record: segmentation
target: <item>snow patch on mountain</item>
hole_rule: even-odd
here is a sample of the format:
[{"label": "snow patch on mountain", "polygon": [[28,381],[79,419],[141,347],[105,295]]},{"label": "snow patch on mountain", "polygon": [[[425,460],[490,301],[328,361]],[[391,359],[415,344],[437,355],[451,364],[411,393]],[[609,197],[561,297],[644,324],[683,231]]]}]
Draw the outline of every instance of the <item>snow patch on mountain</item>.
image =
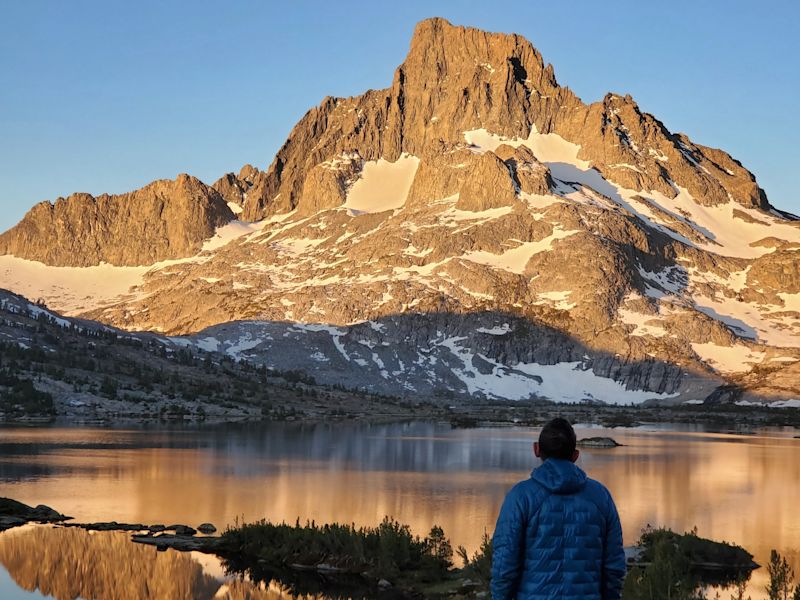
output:
[{"label": "snow patch on mountain", "polygon": [[572,290],[555,290],[553,291],[541,291],[536,294],[537,299],[531,303],[538,305],[548,305],[560,310],[568,311],[576,306],[577,304],[568,300],[572,293]]},{"label": "snow patch on mountain", "polygon": [[476,331],[480,333],[484,333],[490,335],[496,335],[494,336],[504,335],[512,330],[511,326],[507,323],[503,323],[502,325],[495,326],[490,328],[482,327],[477,328]]},{"label": "snow patch on mountain", "polygon": [[360,177],[352,186],[348,192],[344,207],[353,215],[375,213],[398,209],[404,205],[410,189],[419,164],[419,158],[408,154],[404,154],[394,162],[389,162],[384,159],[365,162]]},{"label": "snow patch on mountain", "polygon": [[235,220],[217,229],[214,236],[205,241],[202,247],[202,251],[207,252],[215,250],[224,246],[234,240],[246,235],[261,232],[267,221],[261,221],[253,223]]},{"label": "snow patch on mountain", "polygon": [[691,346],[701,359],[712,366],[721,373],[738,373],[750,371],[752,366],[761,363],[765,357],[767,353],[755,351],[742,344],[735,344],[731,346],[723,346],[709,342],[707,343],[692,343]]},{"label": "snow patch on mountain", "polygon": [[[712,243],[697,245],[703,249],[727,256],[743,258],[756,258],[773,251],[770,247],[750,245],[769,237],[774,237],[785,241],[796,240],[798,235],[797,228],[762,212],[736,205],[731,202],[716,206],[704,206],[698,203],[686,189],[676,186],[679,193],[673,198],[669,198],[660,192],[651,190],[648,194],[660,207],[684,217],[685,222],[708,238]],[[753,221],[745,221],[734,216],[734,211],[748,215]]]},{"label": "snow patch on mountain", "polygon": [[0,309],[15,314],[27,314],[30,318],[37,319],[43,315],[48,319],[52,321],[60,327],[65,328],[71,327],[74,324],[68,320],[63,318],[41,306],[34,304],[22,299],[18,299],[5,296],[0,298]]},{"label": "snow patch on mountain", "polygon": [[[784,400],[771,402],[766,405],[769,408],[800,408],[800,399],[790,399],[788,400]],[[741,400],[734,403],[739,406],[755,406],[757,407],[764,406],[762,403],[743,400]]]},{"label": "snow patch on mountain", "polygon": [[[55,267],[9,255],[0,256],[0,285],[32,299],[46,298],[49,306],[64,314],[70,315],[98,308],[130,292],[132,288],[141,284],[145,273],[160,265],[129,267],[121,267],[104,264],[90,267]],[[159,265],[174,264],[181,261],[167,261]]]},{"label": "snow patch on mountain", "polygon": [[[437,343],[450,350],[463,366],[453,366],[452,371],[463,383],[471,395],[482,394],[488,397],[515,400],[531,398],[544,398],[557,402],[571,402],[594,401],[610,404],[638,404],[647,400],[671,398],[675,395],[629,390],[614,380],[597,376],[589,369],[584,369],[581,362],[560,363],[549,365],[534,363],[519,363],[507,366],[460,344],[466,337],[450,337]],[[483,367],[476,366],[476,358]]]},{"label": "snow patch on mountain", "polygon": [[780,347],[800,347],[800,320],[791,315],[781,314],[785,311],[793,312],[798,310],[789,307],[798,295],[792,295],[789,306],[782,307],[774,304],[760,304],[729,297],[719,294],[712,298],[701,294],[693,295],[695,309],[725,324],[737,335],[762,343]]},{"label": "snow patch on mountain", "polygon": [[[512,212],[513,207],[508,206],[494,208],[481,211],[470,211],[460,210],[453,207],[442,212],[439,217],[439,221],[444,224],[449,224],[461,222],[469,222],[470,226],[486,223],[490,221],[506,215]],[[456,201],[459,195],[455,195],[444,200]]]},{"label": "snow patch on mountain", "polygon": [[[547,134],[540,134],[534,124],[527,139],[509,138],[489,132],[485,129],[478,129],[464,132],[465,141],[480,152],[496,150],[499,146],[505,144],[513,147],[526,146],[532,151],[537,160],[548,165],[554,177],[568,182],[574,173],[574,168],[584,171],[590,169],[591,162],[576,158],[580,150],[580,145],[569,142],[559,135],[551,133]],[[575,167],[564,170],[563,167]]]},{"label": "snow patch on mountain", "polygon": [[[774,250],[769,246],[751,245],[766,238],[773,237],[786,241],[796,240],[798,233],[797,228],[776,217],[729,202],[718,206],[703,206],[684,188],[674,184],[677,194],[673,199],[658,191],[631,190],[610,182],[588,162],[578,158],[580,146],[567,141],[556,134],[539,134],[534,124],[527,139],[509,139],[482,129],[464,132],[464,139],[478,152],[493,151],[503,144],[529,147],[539,161],[547,165],[556,182],[583,185],[613,200],[653,227],[688,245],[727,256],[743,258],[757,258]],[[701,242],[689,239],[678,231],[676,223],[689,227],[708,242]],[[663,213],[656,212],[639,198],[653,202]],[[748,221],[735,217],[734,210],[749,217]]]},{"label": "snow patch on mountain", "polygon": [[646,314],[622,307],[618,311],[618,315],[622,323],[634,326],[629,335],[642,336],[650,336],[658,338],[668,335],[668,331],[664,327],[658,316]]},{"label": "snow patch on mountain", "polygon": [[[554,241],[568,237],[579,232],[575,230],[565,231],[557,226],[551,235],[539,241],[533,242],[519,242],[517,246],[506,251],[501,254],[497,254],[485,251],[474,251],[464,254],[461,258],[468,261],[493,267],[519,274],[523,273],[525,268],[532,256],[538,253],[550,250]],[[516,243],[515,239],[509,242]]]}]

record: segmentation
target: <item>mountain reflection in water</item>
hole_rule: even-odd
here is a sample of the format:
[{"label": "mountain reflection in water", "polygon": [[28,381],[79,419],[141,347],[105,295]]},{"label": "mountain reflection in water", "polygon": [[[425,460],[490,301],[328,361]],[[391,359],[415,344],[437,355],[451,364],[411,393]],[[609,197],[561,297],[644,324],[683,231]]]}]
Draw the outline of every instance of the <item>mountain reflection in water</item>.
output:
[{"label": "mountain reflection in water", "polygon": [[[140,600],[150,599],[169,600],[277,600],[289,597],[276,586],[263,588],[238,579],[225,579],[209,574],[193,555],[171,551],[158,552],[155,548],[132,543],[128,534],[117,532],[89,532],[75,528],[55,528],[48,526],[36,526],[0,533],[0,563],[19,587],[29,592],[36,591],[59,600]],[[212,557],[202,557],[211,561],[212,570],[216,561]]]}]

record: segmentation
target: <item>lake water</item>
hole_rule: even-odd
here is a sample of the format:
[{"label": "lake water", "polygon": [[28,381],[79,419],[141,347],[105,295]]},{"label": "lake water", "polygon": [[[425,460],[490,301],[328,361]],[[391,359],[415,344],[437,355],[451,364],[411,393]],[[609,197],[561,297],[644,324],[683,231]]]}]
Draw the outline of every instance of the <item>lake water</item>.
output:
[{"label": "lake water", "polygon": [[[31,504],[46,504],[81,521],[109,521],[197,525],[208,520],[220,529],[237,521],[265,518],[275,521],[353,522],[372,526],[389,514],[423,535],[435,524],[441,525],[453,544],[476,549],[485,530],[491,533],[504,493],[536,465],[530,447],[537,430],[518,428],[452,430],[449,426],[426,423],[382,425],[270,423],[179,429],[0,428],[0,494]],[[632,544],[647,523],[685,531],[697,525],[700,535],[742,544],[764,565],[772,547],[787,555],[800,574],[800,441],[789,431],[765,430],[752,436],[668,429],[578,429],[579,436],[610,435],[626,446],[610,450],[583,450],[579,463],[589,474],[607,484],[617,501],[627,544]],[[81,530],[26,527],[0,534],[0,599],[41,597],[41,592],[61,598],[94,597],[212,598],[224,581],[219,565],[211,557],[165,552],[129,543],[126,533],[88,535]],[[236,591],[237,583],[227,582],[229,597],[279,598],[278,590]],[[761,596],[765,568],[755,572],[751,589],[754,598]]]}]

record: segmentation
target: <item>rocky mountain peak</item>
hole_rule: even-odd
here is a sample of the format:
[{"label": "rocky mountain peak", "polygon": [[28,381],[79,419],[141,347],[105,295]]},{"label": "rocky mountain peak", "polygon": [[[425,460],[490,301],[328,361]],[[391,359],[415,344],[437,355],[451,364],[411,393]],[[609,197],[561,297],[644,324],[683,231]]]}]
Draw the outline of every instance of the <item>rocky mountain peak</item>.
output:
[{"label": "rocky mountain peak", "polygon": [[[558,85],[552,68],[526,39],[514,34],[489,33],[474,28],[455,26],[438,17],[417,24],[405,59],[396,70],[390,87],[350,98],[327,98],[299,121],[263,178],[264,182],[244,208],[244,219],[255,220],[292,210],[307,202],[304,212],[345,204],[342,186],[306,185],[306,180],[320,178],[312,170],[318,165],[356,152],[365,161],[387,160],[392,163],[404,155],[418,156],[424,163],[443,148],[464,143],[465,132],[484,130],[507,140],[526,139],[533,132],[541,135],[554,134],[578,147],[577,156],[609,181],[632,190],[656,191],[671,199],[686,189],[700,205],[713,206],[734,202],[746,207],[767,210],[771,208],[752,174],[724,152],[692,143],[687,137],[672,133],[654,117],[642,111],[630,95],[608,94],[598,102],[586,105],[568,88]],[[324,189],[330,195],[310,198],[305,192]],[[358,173],[351,173],[350,181],[358,180]]]},{"label": "rocky mountain peak", "polygon": [[149,265],[162,260],[187,257],[199,251],[204,241],[214,235],[215,230],[235,218],[221,195],[193,176],[181,174],[174,180],[157,180],[133,192],[117,195],[105,194],[95,197],[87,193],[77,193],[65,198],[58,198],[55,203],[43,202],[33,207],[19,224],[0,236],[0,255],[7,254],[56,266],[84,267],[106,263],[119,266]]},{"label": "rocky mountain peak", "polygon": [[420,153],[428,142],[439,139],[458,141],[463,131],[484,128],[506,137],[526,137],[530,130],[531,96],[549,96],[560,91],[551,66],[545,66],[541,56],[527,40],[514,34],[489,33],[473,28],[454,26],[440,17],[419,22],[415,30],[407,57],[396,71],[391,95],[403,103],[403,152]]}]

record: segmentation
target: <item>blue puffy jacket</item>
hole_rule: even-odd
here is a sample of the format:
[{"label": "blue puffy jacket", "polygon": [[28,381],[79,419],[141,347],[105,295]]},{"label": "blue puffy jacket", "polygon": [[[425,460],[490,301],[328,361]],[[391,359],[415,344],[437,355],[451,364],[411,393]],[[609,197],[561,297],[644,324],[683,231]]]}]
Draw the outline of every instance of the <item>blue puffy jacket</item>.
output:
[{"label": "blue puffy jacket", "polygon": [[494,534],[491,591],[493,600],[543,600],[548,599],[619,600],[626,569],[621,527],[616,507],[608,490],[600,483],[587,477],[583,471],[571,462],[550,458],[533,471],[531,478],[514,486],[508,494],[501,509]]}]

